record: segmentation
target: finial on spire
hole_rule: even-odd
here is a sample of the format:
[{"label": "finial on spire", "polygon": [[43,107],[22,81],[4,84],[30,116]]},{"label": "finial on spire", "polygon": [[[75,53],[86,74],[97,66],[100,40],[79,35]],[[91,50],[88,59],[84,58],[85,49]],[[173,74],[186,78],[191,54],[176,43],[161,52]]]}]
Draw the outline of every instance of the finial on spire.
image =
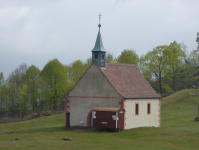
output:
[{"label": "finial on spire", "polygon": [[98,16],[99,16],[99,23],[98,27],[101,27],[100,21],[102,14],[101,16],[101,12]]}]

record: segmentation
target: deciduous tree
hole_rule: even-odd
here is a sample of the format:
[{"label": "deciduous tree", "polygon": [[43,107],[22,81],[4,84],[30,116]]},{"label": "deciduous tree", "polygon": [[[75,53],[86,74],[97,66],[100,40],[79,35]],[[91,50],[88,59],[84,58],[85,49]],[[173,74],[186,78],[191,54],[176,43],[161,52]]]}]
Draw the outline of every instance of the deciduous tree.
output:
[{"label": "deciduous tree", "polygon": [[47,88],[45,98],[49,105],[53,106],[53,109],[56,110],[58,105],[63,101],[64,101],[64,95],[67,94],[67,71],[65,66],[60,63],[57,59],[53,59],[48,62],[43,69],[40,74],[43,79],[47,84],[48,86],[48,90]]},{"label": "deciduous tree", "polygon": [[199,51],[195,50],[193,50],[189,53],[188,58],[188,62],[190,66],[191,68],[191,66],[194,67],[199,67]]},{"label": "deciduous tree", "polygon": [[[23,78],[24,78],[26,85],[26,92],[27,98],[28,98],[31,105],[31,108],[33,112],[37,112],[38,105],[39,93],[40,92],[39,89],[39,84],[41,84],[41,79],[39,80],[40,76],[39,78],[40,70],[38,68],[33,65],[32,65],[27,69],[26,73]],[[25,89],[24,87],[23,89]]]},{"label": "deciduous tree", "polygon": [[1,72],[0,75],[0,111],[4,111],[5,107],[5,90],[4,77],[3,72]]},{"label": "deciduous tree", "polygon": [[18,98],[20,97],[20,94],[19,89],[23,87],[24,81],[23,82],[23,77],[26,72],[27,68],[27,64],[23,63],[16,69],[11,73],[6,81],[6,106],[12,117],[18,116],[19,118],[21,114],[20,115],[21,101],[22,99]]},{"label": "deciduous tree", "polygon": [[138,66],[139,57],[134,50],[124,49],[121,54],[118,58],[117,62],[118,60],[118,63],[132,64],[136,64],[134,65]]},{"label": "deciduous tree", "polygon": [[197,49],[199,52],[199,32],[197,32],[197,36],[196,40],[197,44]]},{"label": "deciduous tree", "polygon": [[108,52],[106,54],[106,61],[107,63],[111,63],[111,60],[113,60],[113,54],[112,54]]},{"label": "deciduous tree", "polygon": [[171,43],[170,42],[169,48],[171,49],[172,55],[170,56],[172,56],[170,60],[170,70],[168,75],[166,75],[172,79],[173,87],[174,92],[176,88],[175,89],[176,85],[176,79],[177,75],[181,73],[180,70],[182,70],[182,69],[184,65],[184,61],[186,57],[186,55],[184,51],[182,50],[180,45],[175,41]]},{"label": "deciduous tree", "polygon": [[87,70],[87,69],[92,63],[92,59],[93,58],[89,57],[84,64],[85,70]]},{"label": "deciduous tree", "polygon": [[146,78],[150,81],[157,81],[158,83],[159,91],[161,95],[162,93],[162,89],[166,87],[166,89],[164,90],[171,91],[167,84],[162,82],[162,77],[164,77],[168,72],[169,71],[170,59],[172,56],[172,52],[170,48],[166,45],[161,45],[163,46],[157,46],[157,47],[153,49],[154,50],[149,52],[145,55],[146,56],[142,55],[140,61],[141,65],[141,71]]},{"label": "deciduous tree", "polygon": [[77,60],[75,61],[69,66],[70,70],[69,68],[70,72],[69,74],[70,76],[70,81],[71,81],[73,85],[75,85],[77,81],[78,81],[85,71],[86,69],[84,66],[82,61],[81,60]]}]

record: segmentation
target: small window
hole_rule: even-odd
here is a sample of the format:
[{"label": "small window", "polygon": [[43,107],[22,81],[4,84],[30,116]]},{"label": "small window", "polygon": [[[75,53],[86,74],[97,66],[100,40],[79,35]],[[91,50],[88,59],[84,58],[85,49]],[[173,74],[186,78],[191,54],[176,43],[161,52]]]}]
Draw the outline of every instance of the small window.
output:
[{"label": "small window", "polygon": [[151,103],[147,103],[147,114],[150,114],[151,112]]},{"label": "small window", "polygon": [[135,106],[135,115],[139,115],[139,103],[136,103]]},{"label": "small window", "polygon": [[104,54],[102,54],[102,59],[104,59]]},{"label": "small window", "polygon": [[95,59],[99,58],[98,57],[98,54],[95,54]]}]

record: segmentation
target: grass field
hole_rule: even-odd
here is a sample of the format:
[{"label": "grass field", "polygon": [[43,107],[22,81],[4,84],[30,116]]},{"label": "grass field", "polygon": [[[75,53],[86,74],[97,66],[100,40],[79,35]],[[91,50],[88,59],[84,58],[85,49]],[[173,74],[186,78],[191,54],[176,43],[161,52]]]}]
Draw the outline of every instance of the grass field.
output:
[{"label": "grass field", "polygon": [[[177,149],[188,150],[199,149],[199,122],[195,122],[193,118],[197,116],[197,114],[199,103],[199,95],[196,95],[185,98],[181,101],[164,106],[162,106],[161,111],[161,128],[148,127],[132,129],[119,132],[90,131],[84,130],[76,130],[66,131],[63,125],[64,123],[64,114],[57,114],[52,116],[39,118],[27,121],[19,122],[16,123],[0,124],[0,149],[4,150],[11,149],[27,150],[42,149],[42,150],[57,149],[79,150],[86,149],[115,149],[113,150],[122,149],[146,149],[151,150],[158,149],[173,150]],[[163,99],[164,104],[172,102],[177,100],[181,98],[185,91],[182,91]],[[69,137],[73,139],[72,141],[63,141],[62,138],[64,137]],[[195,94],[199,91],[187,90],[187,94],[195,92]],[[17,136],[21,140],[14,140]]]}]

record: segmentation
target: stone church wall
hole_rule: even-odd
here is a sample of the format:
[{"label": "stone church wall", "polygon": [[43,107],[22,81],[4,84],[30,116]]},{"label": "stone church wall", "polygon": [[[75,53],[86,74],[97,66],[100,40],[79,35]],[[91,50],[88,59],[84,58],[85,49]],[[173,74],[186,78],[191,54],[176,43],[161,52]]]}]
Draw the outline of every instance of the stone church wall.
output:
[{"label": "stone church wall", "polygon": [[80,123],[82,120],[83,122],[82,126],[88,126],[88,128],[90,123],[89,121],[87,125],[87,117],[91,117],[89,116],[88,116],[90,111],[95,107],[113,107],[120,108],[119,101],[120,103],[121,99],[105,98],[95,98],[97,97],[89,98],[81,98],[69,97],[68,99],[69,101],[68,106],[69,104],[69,108],[67,109],[70,113],[70,125],[73,126],[78,126],[82,125]]},{"label": "stone church wall", "polygon": [[121,108],[121,105],[118,103],[121,102],[122,96],[118,94],[111,84],[110,84],[108,80],[103,74],[97,64],[93,63],[85,73],[67,96],[66,100],[65,111],[69,111],[70,113],[70,122],[71,126],[80,126],[80,122],[83,121],[83,126],[87,126],[87,118],[90,111],[91,111],[93,107],[112,107]]}]

